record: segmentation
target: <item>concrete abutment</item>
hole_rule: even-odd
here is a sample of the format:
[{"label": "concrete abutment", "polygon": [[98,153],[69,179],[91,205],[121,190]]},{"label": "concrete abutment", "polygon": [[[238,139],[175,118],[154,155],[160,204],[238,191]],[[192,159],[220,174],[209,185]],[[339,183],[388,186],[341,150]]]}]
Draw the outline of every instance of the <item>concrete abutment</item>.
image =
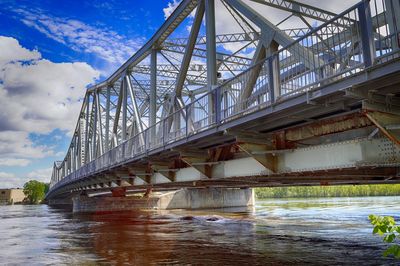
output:
[{"label": "concrete abutment", "polygon": [[154,210],[190,209],[211,209],[220,208],[243,207],[253,206],[255,201],[253,189],[247,188],[243,189],[235,188],[205,188],[187,189],[188,188],[164,193],[153,193],[148,197],[129,196],[121,197],[99,197],[77,196],[72,199],[73,203],[73,213],[96,212],[119,211],[127,211],[143,209]]}]

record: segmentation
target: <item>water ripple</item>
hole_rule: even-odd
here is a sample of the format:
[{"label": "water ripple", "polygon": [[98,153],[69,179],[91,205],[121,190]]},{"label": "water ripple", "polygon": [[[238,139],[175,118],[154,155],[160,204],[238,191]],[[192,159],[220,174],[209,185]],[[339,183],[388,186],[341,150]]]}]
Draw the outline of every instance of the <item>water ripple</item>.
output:
[{"label": "water ripple", "polygon": [[396,265],[393,259],[382,259],[381,254],[385,247],[380,238],[372,235],[368,219],[368,214],[391,215],[400,220],[400,197],[377,197],[371,198],[296,199],[288,200],[272,200],[258,201],[253,211],[240,209],[220,211],[216,210],[187,211],[129,212],[98,214],[74,215],[67,211],[44,206],[0,206],[0,263],[16,265],[24,264],[39,265],[91,265],[95,264],[114,265],[279,265]]}]

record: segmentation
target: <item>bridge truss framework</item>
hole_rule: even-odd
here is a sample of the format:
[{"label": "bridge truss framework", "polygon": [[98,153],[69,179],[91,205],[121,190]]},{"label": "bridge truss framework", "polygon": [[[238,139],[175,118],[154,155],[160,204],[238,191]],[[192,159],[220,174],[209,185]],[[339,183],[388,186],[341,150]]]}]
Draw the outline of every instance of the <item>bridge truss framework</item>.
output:
[{"label": "bridge truss framework", "polygon": [[[222,186],[232,187],[354,183],[398,182],[400,161],[400,101],[399,97],[400,71],[399,61],[400,31],[400,2],[396,0],[379,0],[363,1],[339,14],[290,0],[183,0],[152,38],[115,72],[106,80],[87,90],[71,142],[64,160],[54,163],[48,198],[84,191],[107,191],[120,186],[135,190],[150,188],[168,189],[181,187]],[[216,34],[216,24],[221,23],[215,15],[216,5],[230,14],[230,20],[240,32]],[[260,12],[267,7],[279,10],[285,17],[276,25]],[[187,24],[191,27],[187,38],[173,38],[174,33]],[[283,25],[303,25],[297,28],[283,28]]]}]

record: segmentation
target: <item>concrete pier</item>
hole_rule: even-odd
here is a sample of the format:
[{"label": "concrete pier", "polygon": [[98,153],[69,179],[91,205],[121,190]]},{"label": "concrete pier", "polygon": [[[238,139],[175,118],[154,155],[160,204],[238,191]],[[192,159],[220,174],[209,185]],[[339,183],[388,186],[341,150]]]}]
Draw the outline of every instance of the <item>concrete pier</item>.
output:
[{"label": "concrete pier", "polygon": [[254,193],[252,189],[241,189],[235,188],[231,189],[225,188],[209,188],[197,189],[182,189],[175,191],[163,193],[154,193],[147,197],[128,196],[122,197],[99,197],[77,196],[73,198],[73,212],[77,213],[90,212],[125,211],[143,209],[169,210],[174,209],[207,209],[218,208],[245,207],[254,205]]},{"label": "concrete pier", "polygon": [[58,207],[66,206],[67,207],[69,206],[70,208],[73,204],[73,202],[70,197],[66,198],[49,199],[47,202],[48,205]]}]

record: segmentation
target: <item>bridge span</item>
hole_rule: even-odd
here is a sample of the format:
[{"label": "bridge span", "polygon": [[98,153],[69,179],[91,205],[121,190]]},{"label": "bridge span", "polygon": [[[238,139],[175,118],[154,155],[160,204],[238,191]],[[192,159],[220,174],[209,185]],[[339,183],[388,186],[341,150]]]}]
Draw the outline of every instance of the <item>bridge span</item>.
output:
[{"label": "bridge span", "polygon": [[[54,163],[49,192],[46,196],[47,200],[66,198],[83,193],[93,193],[119,191],[167,190],[197,187],[243,188],[265,186],[400,183],[400,2],[396,0],[381,0],[361,1],[339,14],[291,0],[183,0],[152,38],[112,75],[107,80],[87,89],[70,146],[63,161]],[[271,22],[268,15],[273,8],[283,17],[281,23]],[[188,28],[188,38],[174,38],[177,34]],[[238,32],[218,32],[225,23],[227,31],[234,28]],[[230,18],[216,16],[223,9]]]}]

